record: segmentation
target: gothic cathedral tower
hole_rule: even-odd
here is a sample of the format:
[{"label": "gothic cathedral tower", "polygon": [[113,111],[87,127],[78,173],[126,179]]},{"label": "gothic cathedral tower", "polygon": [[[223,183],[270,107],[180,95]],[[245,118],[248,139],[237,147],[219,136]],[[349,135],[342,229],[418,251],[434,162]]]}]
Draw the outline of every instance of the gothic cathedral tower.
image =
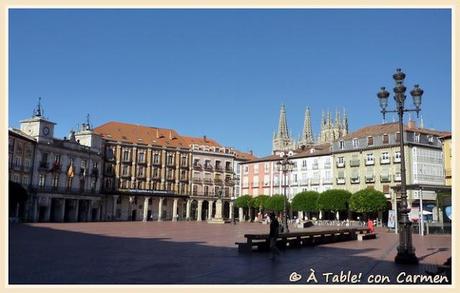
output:
[{"label": "gothic cathedral tower", "polygon": [[295,145],[292,139],[291,139],[289,135],[286,117],[286,112],[284,104],[281,106],[279,118],[278,130],[275,134],[274,132],[273,141],[273,145],[272,149],[274,153],[278,151],[286,151],[290,150],[295,149]]}]

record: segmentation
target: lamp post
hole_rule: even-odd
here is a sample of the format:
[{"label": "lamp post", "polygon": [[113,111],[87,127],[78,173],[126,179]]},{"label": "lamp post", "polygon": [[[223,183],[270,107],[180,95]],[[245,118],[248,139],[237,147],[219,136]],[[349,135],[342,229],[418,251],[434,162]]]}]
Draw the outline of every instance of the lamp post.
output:
[{"label": "lamp post", "polygon": [[284,232],[289,232],[289,228],[287,222],[287,173],[291,171],[293,167],[294,163],[290,160],[289,161],[289,157],[293,155],[292,151],[288,153],[281,152],[280,154],[281,160],[276,163],[279,167],[279,168],[283,173],[284,182],[284,186],[283,190],[284,190],[283,212],[283,224],[282,222]]},{"label": "lamp post", "polygon": [[231,199],[233,204],[232,207],[232,220],[233,224],[237,224],[236,223],[234,208],[234,203],[237,197],[236,195],[236,191],[239,187],[239,181],[240,177],[238,175],[234,174],[233,175],[233,179],[234,187],[232,199]]},{"label": "lamp post", "polygon": [[415,254],[415,249],[412,244],[412,238],[411,223],[408,216],[410,210],[408,207],[406,185],[405,157],[404,153],[403,118],[404,112],[416,112],[418,117],[420,111],[421,101],[423,91],[417,84],[410,93],[413,98],[415,109],[406,109],[404,103],[406,97],[405,93],[407,88],[404,85],[405,74],[398,68],[393,75],[396,84],[393,90],[396,104],[396,110],[386,110],[388,103],[388,98],[390,94],[383,86],[377,94],[384,120],[386,113],[398,113],[399,119],[399,137],[401,164],[401,185],[399,190],[401,201],[401,205],[399,210],[400,214],[399,221],[399,245],[397,249],[397,254],[395,258],[395,263],[408,264],[417,264],[418,260]]}]

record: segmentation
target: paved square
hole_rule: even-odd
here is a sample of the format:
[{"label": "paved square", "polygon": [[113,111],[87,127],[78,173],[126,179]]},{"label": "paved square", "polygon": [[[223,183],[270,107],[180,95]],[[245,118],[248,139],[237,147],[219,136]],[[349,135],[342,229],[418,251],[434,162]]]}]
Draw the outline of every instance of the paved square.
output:
[{"label": "paved square", "polygon": [[288,284],[291,273],[296,272],[303,277],[296,283],[305,284],[311,269],[315,270],[319,283],[326,283],[325,277],[320,273],[346,273],[350,271],[354,274],[362,273],[359,283],[367,283],[369,275],[382,275],[389,276],[392,283],[396,283],[396,276],[405,270],[408,274],[420,274],[427,270],[434,270],[435,265],[441,265],[451,254],[451,235],[431,235],[423,237],[414,234],[414,245],[421,264],[417,266],[402,266],[394,264],[393,259],[396,254],[398,239],[396,234],[379,229],[377,240],[339,242],[309,247],[286,249],[276,261],[268,260],[269,253],[239,254],[234,242],[244,240],[243,234],[258,232],[268,232],[268,225],[253,223],[228,224],[222,225],[192,222],[95,222],[93,223],[60,223],[18,224],[10,225],[9,252],[9,280],[11,284],[207,284]]}]

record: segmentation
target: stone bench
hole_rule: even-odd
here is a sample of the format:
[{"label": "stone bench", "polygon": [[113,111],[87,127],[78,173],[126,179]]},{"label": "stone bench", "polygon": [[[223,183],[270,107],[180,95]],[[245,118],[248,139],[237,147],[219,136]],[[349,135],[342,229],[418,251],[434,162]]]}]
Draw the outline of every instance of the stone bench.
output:
[{"label": "stone bench", "polygon": [[372,239],[376,239],[377,238],[376,233],[368,233],[364,234],[357,234],[357,240],[360,241]]}]

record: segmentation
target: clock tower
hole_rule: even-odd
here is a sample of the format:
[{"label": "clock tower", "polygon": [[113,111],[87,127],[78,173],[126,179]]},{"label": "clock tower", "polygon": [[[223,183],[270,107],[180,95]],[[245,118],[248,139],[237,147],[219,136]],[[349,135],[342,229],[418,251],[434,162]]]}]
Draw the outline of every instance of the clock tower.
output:
[{"label": "clock tower", "polygon": [[39,142],[51,142],[53,138],[54,132],[54,126],[56,123],[49,121],[43,116],[44,114],[43,108],[41,105],[41,99],[40,97],[37,105],[33,112],[33,116],[29,119],[27,119],[20,121],[20,130],[26,134],[35,138]]}]

